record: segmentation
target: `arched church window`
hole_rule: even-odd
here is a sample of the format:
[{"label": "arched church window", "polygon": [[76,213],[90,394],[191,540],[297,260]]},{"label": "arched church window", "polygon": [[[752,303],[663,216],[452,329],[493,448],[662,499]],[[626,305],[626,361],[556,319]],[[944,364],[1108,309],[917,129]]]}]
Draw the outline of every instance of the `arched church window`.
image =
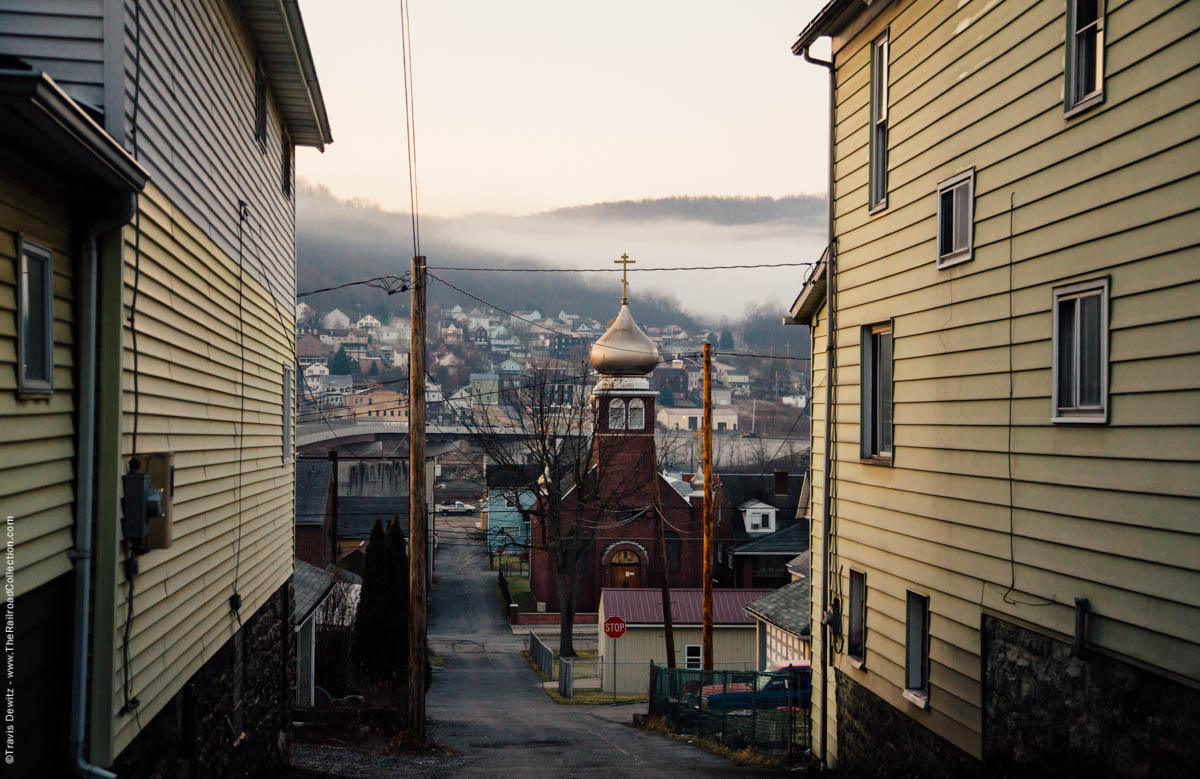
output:
[{"label": "arched church window", "polygon": [[614,553],[611,559],[611,564],[616,565],[638,564],[639,560],[636,554],[632,550],[624,549]]},{"label": "arched church window", "polygon": [[609,430],[618,430],[625,429],[626,423],[626,408],[624,400],[617,398],[610,400],[609,409]]},{"label": "arched church window", "polygon": [[682,547],[680,535],[672,531],[666,531],[664,540],[666,545],[668,572],[673,573],[678,573],[681,568],[681,553]]},{"label": "arched church window", "polygon": [[629,401],[628,418],[628,429],[633,430],[640,430],[644,428],[645,424],[645,409],[643,400],[635,398]]}]

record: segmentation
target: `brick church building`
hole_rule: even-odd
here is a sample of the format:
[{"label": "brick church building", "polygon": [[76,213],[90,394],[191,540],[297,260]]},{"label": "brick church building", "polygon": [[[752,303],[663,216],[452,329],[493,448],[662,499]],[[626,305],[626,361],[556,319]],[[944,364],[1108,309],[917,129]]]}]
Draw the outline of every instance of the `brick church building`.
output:
[{"label": "brick church building", "polygon": [[[586,548],[580,569],[575,612],[596,612],[602,588],[661,587],[664,575],[671,587],[700,587],[702,572],[702,496],[699,480],[692,484],[663,477],[657,466],[654,423],[656,394],[650,387],[648,376],[661,361],[656,347],[637,325],[624,298],[616,320],[592,348],[590,360],[600,377],[590,396],[593,418],[591,462],[586,477],[567,492],[563,502],[563,526],[574,530]],[[534,544],[531,549],[530,587],[535,600],[544,603],[547,611],[560,610],[555,552]],[[731,520],[719,509],[715,510],[717,544],[732,542]],[[656,525],[656,505],[661,506],[667,566],[664,573]],[[542,518],[532,518],[531,539],[540,538]],[[722,506],[724,502],[717,491],[715,505]]]}]

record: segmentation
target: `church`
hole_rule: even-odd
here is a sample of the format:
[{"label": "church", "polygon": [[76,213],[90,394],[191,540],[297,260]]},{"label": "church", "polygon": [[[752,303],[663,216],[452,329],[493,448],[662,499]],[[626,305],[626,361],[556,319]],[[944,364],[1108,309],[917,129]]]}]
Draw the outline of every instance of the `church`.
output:
[{"label": "church", "polygon": [[[623,296],[619,313],[607,331],[591,348],[590,363],[600,376],[591,393],[592,443],[587,483],[574,485],[563,501],[563,524],[574,529],[581,544],[587,545],[580,570],[575,613],[596,612],[602,588],[661,587],[665,576],[670,587],[697,587],[701,585],[703,550],[703,499],[699,480],[691,484],[663,477],[658,468],[654,428],[656,391],[651,390],[648,376],[662,360],[655,345],[637,325],[630,310],[627,296]],[[560,609],[554,550],[533,548],[531,552],[530,585],[534,599],[550,612]],[[716,544],[729,543],[733,538],[730,519],[720,509],[714,511]],[[662,509],[666,566],[664,572],[656,524],[656,505]],[[537,518],[530,532],[538,538]],[[724,504],[717,490],[715,505]]]}]

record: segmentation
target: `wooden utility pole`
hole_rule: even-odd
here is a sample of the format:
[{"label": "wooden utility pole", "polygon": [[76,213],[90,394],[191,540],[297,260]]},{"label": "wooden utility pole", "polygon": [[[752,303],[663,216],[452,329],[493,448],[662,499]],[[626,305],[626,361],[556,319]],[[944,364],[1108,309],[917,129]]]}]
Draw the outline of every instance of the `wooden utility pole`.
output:
[{"label": "wooden utility pole", "polygon": [[712,465],[712,406],[711,383],[711,344],[703,343],[703,417],[702,432],[703,436],[702,453],[704,499],[703,506],[703,582],[702,665],[704,670],[713,670],[713,588],[714,544],[713,511],[714,495]]},{"label": "wooden utility pole", "polygon": [[407,678],[408,710],[408,726],[414,738],[425,740],[425,679],[427,656],[427,605],[426,601],[427,529],[425,451],[426,438],[425,369],[426,345],[426,277],[424,256],[413,256],[411,273],[411,319],[409,395],[410,416],[409,427],[410,458],[409,539],[409,660]]},{"label": "wooden utility pole", "polygon": [[659,550],[659,562],[662,573],[661,595],[664,620],[665,648],[667,659],[668,667],[672,668],[676,667],[670,587],[668,557],[665,545],[665,532],[664,528],[665,518],[663,514],[656,451],[654,457],[654,471],[651,476],[653,493],[654,506],[656,514],[656,531]]}]

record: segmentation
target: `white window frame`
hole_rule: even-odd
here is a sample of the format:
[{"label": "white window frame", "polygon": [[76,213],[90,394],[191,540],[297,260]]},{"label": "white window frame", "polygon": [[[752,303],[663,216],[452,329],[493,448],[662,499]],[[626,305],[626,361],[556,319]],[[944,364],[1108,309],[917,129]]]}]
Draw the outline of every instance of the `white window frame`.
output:
[{"label": "white window frame", "polygon": [[697,644],[689,644],[685,646],[685,669],[696,670],[702,669],[702,660],[701,645]]},{"label": "white window frame", "polygon": [[284,464],[292,463],[294,457],[293,446],[293,413],[294,381],[294,368],[290,365],[283,365],[282,388],[283,392],[282,403],[282,443],[283,449],[282,460]]},{"label": "white window frame", "polygon": [[[866,573],[851,568],[850,573],[847,642],[847,656],[853,666],[861,670],[865,666],[866,646],[866,608],[865,604],[867,591],[866,582]],[[861,644],[857,648],[851,647],[850,641],[855,632],[856,622]],[[857,599],[855,583],[856,577],[861,583],[861,594]]]},{"label": "white window frame", "polygon": [[1106,20],[1106,0],[1097,0],[1097,19],[1087,28],[1094,28],[1096,33],[1096,60],[1094,64],[1096,71],[1096,85],[1094,89],[1083,95],[1076,96],[1079,74],[1075,61],[1079,36],[1088,30],[1076,30],[1076,22],[1079,0],[1067,0],[1067,15],[1064,99],[1064,118],[1069,118],[1105,101],[1104,66],[1105,55],[1104,36]]},{"label": "white window frame", "polygon": [[[1082,424],[1106,424],[1108,420],[1109,401],[1108,394],[1109,360],[1109,277],[1103,277],[1053,288],[1052,319],[1053,332],[1052,343],[1052,357],[1051,418],[1053,423]],[[1060,344],[1059,317],[1060,303],[1065,300],[1075,300],[1097,294],[1100,299],[1100,405],[1094,407],[1062,406],[1059,395],[1059,348]],[[1076,305],[1076,340],[1073,355],[1076,376],[1075,393],[1078,394],[1079,372],[1078,323],[1079,309]]]},{"label": "white window frame", "polygon": [[[632,430],[641,430],[645,428],[645,405],[644,401],[638,398],[633,398],[628,402],[627,423],[627,429]],[[638,413],[635,417],[635,411]]]},{"label": "white window frame", "polygon": [[[905,642],[905,686],[903,697],[921,708],[928,708],[929,703],[930,675],[929,649],[930,645],[930,598],[926,594],[908,591],[906,599]],[[918,648],[920,652],[919,685],[913,687],[911,655],[914,641],[922,642]],[[910,618],[911,605],[916,598],[925,601],[920,624],[914,624]]]},{"label": "white window frame", "polygon": [[[51,395],[54,390],[53,282],[54,270],[53,254],[50,249],[21,238],[19,242],[19,253],[17,288],[18,393],[22,395]],[[30,343],[31,334],[27,330],[28,320],[33,316],[30,306],[35,296],[40,299],[42,307],[41,316],[42,333],[36,344]],[[42,288],[35,290],[28,289],[27,277],[30,260],[43,263],[45,267]],[[44,357],[45,376],[29,376],[29,352],[32,348],[40,350]]]},{"label": "white window frame", "polygon": [[888,115],[890,68],[890,46],[888,32],[873,41],[871,50],[870,99],[870,111],[871,131],[869,143],[868,213],[873,214],[888,208],[887,173],[888,167]]},{"label": "white window frame", "polygon": [[613,398],[609,400],[608,417],[608,426],[609,430],[624,430],[626,426],[626,405],[624,400],[620,398]]},{"label": "white window frame", "polygon": [[[975,171],[973,167],[939,183],[937,193],[937,239],[936,248],[938,269],[944,269],[973,259],[974,197]],[[961,187],[965,187],[964,203],[967,210],[965,247],[957,249],[952,248],[950,252],[943,254],[942,250],[943,238],[943,195],[948,191],[956,190]],[[959,199],[952,194],[952,201],[956,203]]]}]

